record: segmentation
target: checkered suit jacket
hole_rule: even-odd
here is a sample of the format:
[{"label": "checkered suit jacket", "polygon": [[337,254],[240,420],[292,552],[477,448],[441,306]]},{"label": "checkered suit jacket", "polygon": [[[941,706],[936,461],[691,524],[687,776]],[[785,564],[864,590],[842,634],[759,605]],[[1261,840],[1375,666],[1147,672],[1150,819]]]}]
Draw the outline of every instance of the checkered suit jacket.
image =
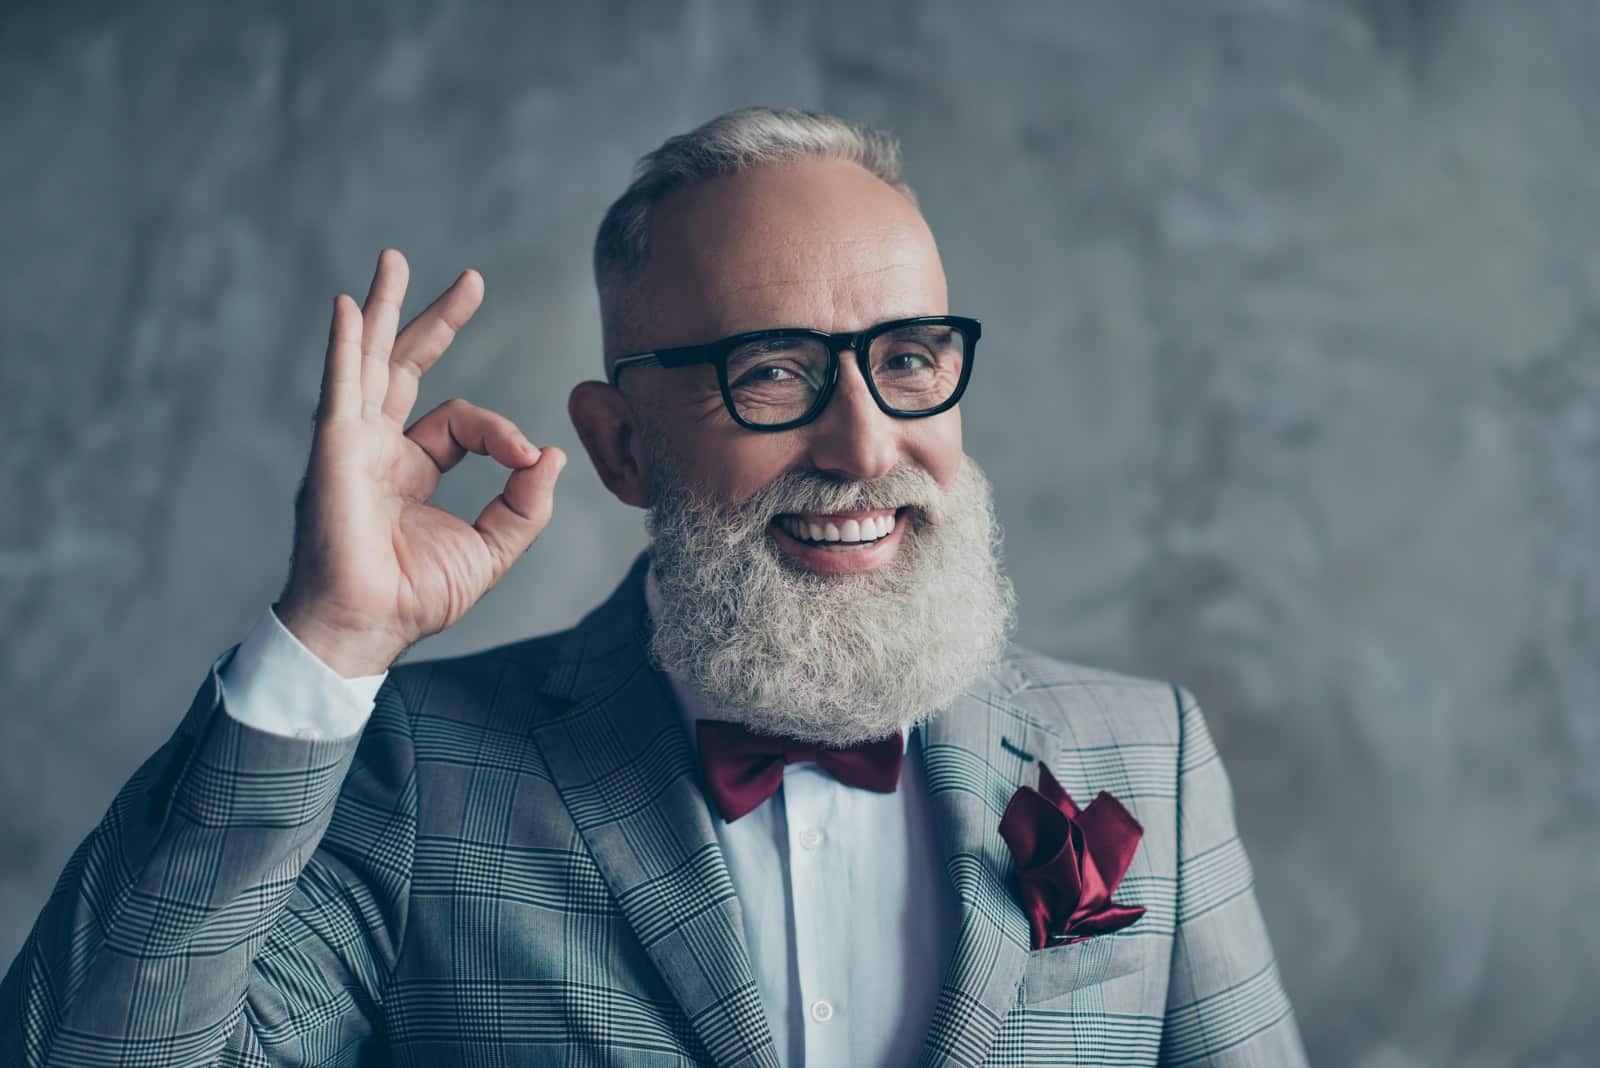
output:
[{"label": "checkered suit jacket", "polygon": [[[221,707],[217,659],[173,737],[138,770],[69,863],[0,988],[0,1061],[7,1065],[593,1065],[778,1064],[742,936],[741,909],[781,906],[736,898],[670,690],[646,660],[642,556],[617,592],[573,630],[467,656],[395,667],[358,739],[302,740],[266,734],[232,720]],[[948,871],[963,914],[923,1052],[925,1064],[1301,1066],[1303,1049],[1252,890],[1252,869],[1236,832],[1230,786],[1197,704],[1183,688],[1085,668],[1013,649],[1001,667],[918,732]],[[1008,882],[1012,862],[996,827],[1014,789],[1035,783],[1042,759],[1076,800],[1111,790],[1146,828],[1116,900],[1148,909],[1119,932],[1036,952]]]}]

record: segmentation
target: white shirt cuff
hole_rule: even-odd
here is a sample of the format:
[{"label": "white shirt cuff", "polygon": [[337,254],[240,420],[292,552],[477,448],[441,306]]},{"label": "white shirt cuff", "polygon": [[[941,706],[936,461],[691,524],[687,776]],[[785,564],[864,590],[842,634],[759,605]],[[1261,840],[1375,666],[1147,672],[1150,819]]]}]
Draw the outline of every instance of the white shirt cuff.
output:
[{"label": "white shirt cuff", "polygon": [[376,696],[388,673],[345,678],[304,646],[281,622],[269,605],[219,674],[225,710],[234,720],[265,732],[296,738],[344,738],[360,732],[371,714]]}]

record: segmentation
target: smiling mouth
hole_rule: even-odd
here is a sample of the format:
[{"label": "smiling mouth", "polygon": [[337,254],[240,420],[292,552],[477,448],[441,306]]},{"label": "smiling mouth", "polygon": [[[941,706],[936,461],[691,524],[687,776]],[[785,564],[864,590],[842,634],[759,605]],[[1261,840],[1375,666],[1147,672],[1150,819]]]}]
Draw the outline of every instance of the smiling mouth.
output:
[{"label": "smiling mouth", "polygon": [[889,536],[903,519],[895,509],[878,509],[865,511],[826,514],[810,513],[786,513],[774,517],[773,523],[795,540],[811,545],[842,548],[855,548],[873,544]]}]

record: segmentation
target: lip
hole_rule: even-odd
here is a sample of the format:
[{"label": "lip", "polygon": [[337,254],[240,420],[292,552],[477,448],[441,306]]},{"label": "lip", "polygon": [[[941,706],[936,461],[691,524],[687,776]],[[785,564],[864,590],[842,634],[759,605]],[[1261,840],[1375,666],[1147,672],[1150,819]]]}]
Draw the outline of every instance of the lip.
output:
[{"label": "lip", "polygon": [[826,574],[851,574],[872,571],[886,563],[898,549],[905,527],[909,521],[907,510],[877,509],[823,515],[814,513],[786,513],[800,516],[810,521],[821,521],[882,516],[895,516],[894,527],[888,535],[862,548],[825,548],[802,542],[791,536],[774,520],[768,524],[769,535],[784,553],[809,570]]},{"label": "lip", "polygon": [[853,519],[859,521],[863,519],[891,518],[899,514],[896,508],[879,508],[830,513],[795,512],[782,514],[796,517],[806,521],[820,524],[828,522],[841,523],[846,520]]}]

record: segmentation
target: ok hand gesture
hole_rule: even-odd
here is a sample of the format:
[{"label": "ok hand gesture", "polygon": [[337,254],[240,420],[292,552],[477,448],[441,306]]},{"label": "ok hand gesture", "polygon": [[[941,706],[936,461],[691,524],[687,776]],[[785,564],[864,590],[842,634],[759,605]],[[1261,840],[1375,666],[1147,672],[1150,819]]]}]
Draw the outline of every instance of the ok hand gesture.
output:
[{"label": "ok hand gesture", "polygon": [[[310,458],[297,500],[294,548],[289,578],[275,610],[283,624],[316,655],[346,677],[381,673],[412,643],[455,624],[537,538],[551,518],[554,484],[567,459],[559,448],[536,448],[509,418],[458,398],[443,402],[406,427],[422,376],[440,357],[483,300],[483,278],[470,268],[395,336],[410,269],[398,250],[384,249],[363,308],[343,292],[336,297]],[[512,471],[501,491],[470,524],[428,502],[440,479],[469,452],[489,456]]]}]

